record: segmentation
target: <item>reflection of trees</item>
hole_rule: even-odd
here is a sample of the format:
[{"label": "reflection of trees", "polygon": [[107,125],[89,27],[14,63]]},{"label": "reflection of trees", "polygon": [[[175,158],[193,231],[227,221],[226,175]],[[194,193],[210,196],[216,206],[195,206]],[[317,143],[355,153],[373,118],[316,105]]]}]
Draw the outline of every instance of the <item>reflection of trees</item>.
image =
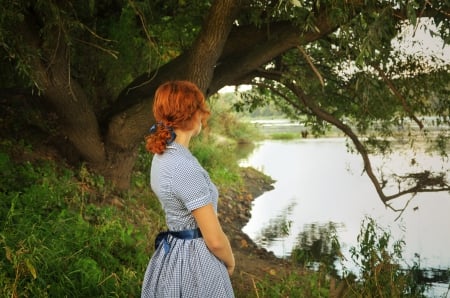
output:
[{"label": "reflection of trees", "polygon": [[266,246],[270,244],[275,241],[279,240],[289,235],[289,232],[291,227],[292,221],[288,220],[288,216],[292,213],[293,208],[296,206],[297,202],[293,201],[285,207],[287,208],[282,209],[279,214],[275,217],[269,220],[261,229],[259,233],[255,238],[255,242],[262,246]]},{"label": "reflection of trees", "polygon": [[327,272],[337,275],[337,271],[334,264],[341,255],[340,250],[340,246],[336,230],[344,225],[341,224],[330,222],[329,223],[323,224],[313,223],[305,225],[303,230],[297,237],[297,242],[291,253],[291,259],[301,265],[314,267],[321,266],[325,266]]},{"label": "reflection of trees", "polygon": [[247,143],[242,142],[238,144],[235,151],[234,151],[238,159],[244,159],[248,157],[255,149],[256,147],[255,143],[251,143],[249,142]]}]

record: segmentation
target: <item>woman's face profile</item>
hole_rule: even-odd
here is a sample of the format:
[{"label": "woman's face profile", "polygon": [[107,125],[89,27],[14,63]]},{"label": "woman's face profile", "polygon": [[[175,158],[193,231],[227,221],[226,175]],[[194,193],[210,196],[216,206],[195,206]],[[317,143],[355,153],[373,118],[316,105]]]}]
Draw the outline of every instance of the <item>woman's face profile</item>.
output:
[{"label": "woman's face profile", "polygon": [[201,112],[199,111],[197,111],[194,116],[194,131],[193,135],[196,136],[200,134],[202,127],[202,119],[203,117]]}]

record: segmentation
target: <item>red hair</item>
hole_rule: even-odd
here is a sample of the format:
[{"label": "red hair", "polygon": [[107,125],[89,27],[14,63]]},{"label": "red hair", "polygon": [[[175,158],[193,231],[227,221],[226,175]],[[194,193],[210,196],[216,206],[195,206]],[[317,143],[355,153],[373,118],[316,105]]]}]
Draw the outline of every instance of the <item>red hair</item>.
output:
[{"label": "red hair", "polygon": [[163,153],[167,145],[167,141],[171,139],[171,130],[176,129],[189,130],[193,128],[198,116],[201,116],[203,126],[206,126],[206,121],[210,114],[204,95],[196,85],[188,81],[170,81],[159,86],[155,93],[153,108],[153,113],[157,123],[155,131],[149,135],[145,137],[146,141],[146,149],[151,152],[159,154]]}]

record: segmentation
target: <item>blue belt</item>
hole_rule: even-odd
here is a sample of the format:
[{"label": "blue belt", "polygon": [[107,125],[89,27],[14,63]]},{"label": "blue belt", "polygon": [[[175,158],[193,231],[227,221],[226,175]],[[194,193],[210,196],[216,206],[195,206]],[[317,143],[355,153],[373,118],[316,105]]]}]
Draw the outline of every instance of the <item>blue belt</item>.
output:
[{"label": "blue belt", "polygon": [[163,242],[163,246],[166,254],[168,253],[170,249],[170,245],[167,240],[169,235],[170,235],[176,238],[188,240],[192,240],[193,239],[203,237],[199,228],[196,229],[185,230],[177,231],[168,231],[160,232],[157,236],[155,240],[155,251],[159,246],[161,242]]}]

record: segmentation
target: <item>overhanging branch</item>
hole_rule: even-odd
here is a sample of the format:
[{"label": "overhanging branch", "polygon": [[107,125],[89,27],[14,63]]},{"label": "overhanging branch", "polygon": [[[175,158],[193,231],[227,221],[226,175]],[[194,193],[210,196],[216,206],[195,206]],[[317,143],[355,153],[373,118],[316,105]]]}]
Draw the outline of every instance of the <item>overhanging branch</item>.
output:
[{"label": "overhanging branch", "polygon": [[374,68],[379,74],[388,87],[400,101],[404,110],[405,110],[410,118],[415,122],[416,122],[420,129],[423,129],[424,127],[423,123],[416,117],[411,109],[408,105],[405,98],[404,97],[382,70],[377,66],[376,65],[372,65]]},{"label": "overhanging branch", "polygon": [[[389,202],[395,199],[408,194],[415,195],[418,193],[450,191],[450,186],[445,180],[444,174],[433,176],[431,172],[427,171],[397,177],[402,180],[412,180],[411,186],[396,193],[387,196],[384,192],[385,181],[380,181],[374,173],[367,149],[350,127],[316,104],[313,99],[309,98],[299,86],[291,82],[283,81],[283,85],[289,89],[300,101],[306,107],[317,117],[331,124],[340,130],[351,139],[356,149],[360,154],[363,160],[364,169],[375,188],[378,195],[385,206],[397,212],[402,211],[406,208],[398,209],[394,208]],[[261,72],[259,75],[268,79],[281,82],[281,75],[277,73]],[[283,94],[274,88],[270,89],[286,100],[296,109],[301,110],[299,103],[293,101]]]},{"label": "overhanging branch", "polygon": [[[373,172],[372,165],[367,151],[365,147],[351,128],[335,117],[331,114],[321,108],[311,99],[305,94],[301,88],[294,84],[289,83],[285,84],[315,115],[338,128],[343,132],[351,139],[357,150],[361,155],[364,163],[364,169],[372,182],[379,196],[384,204],[391,209],[393,208],[387,203],[392,200],[408,194],[414,194],[426,192],[450,191],[450,187],[444,180],[442,175],[440,179],[437,177],[431,177],[429,172],[427,177],[424,176],[425,172],[417,174],[410,174],[408,178],[415,178],[415,185],[391,195],[386,195],[380,182]],[[418,175],[415,177],[410,175]]]}]

